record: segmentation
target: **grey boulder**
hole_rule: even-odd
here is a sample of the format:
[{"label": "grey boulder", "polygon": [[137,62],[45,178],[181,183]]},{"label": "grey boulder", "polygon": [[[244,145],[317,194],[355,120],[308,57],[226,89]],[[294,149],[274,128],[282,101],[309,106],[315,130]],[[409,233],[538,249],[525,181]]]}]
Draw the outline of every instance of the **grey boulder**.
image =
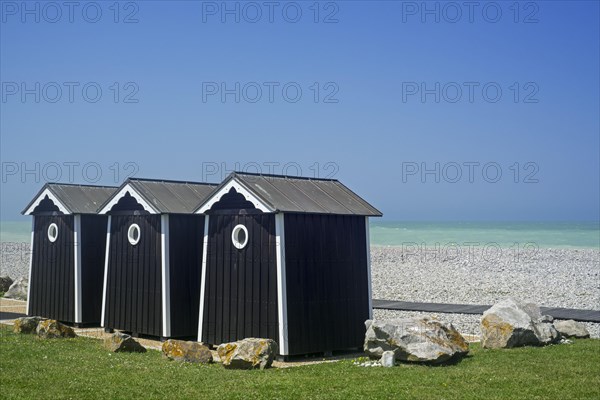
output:
[{"label": "grey boulder", "polygon": [[19,300],[27,300],[28,288],[28,278],[24,277],[20,277],[22,278],[17,278],[17,280],[13,282],[8,290],[3,297],[7,298]]},{"label": "grey boulder", "polygon": [[558,343],[561,338],[559,333],[552,324],[553,319],[549,316],[542,316],[537,305],[530,303],[523,303],[509,297],[497,303],[485,311],[481,319],[482,347],[487,348],[510,348],[530,345],[535,346]]},{"label": "grey boulder", "polygon": [[31,317],[24,317],[15,319],[13,327],[13,332],[16,333],[25,334],[36,333],[36,329],[39,323],[44,319],[36,315]]},{"label": "grey boulder", "polygon": [[130,335],[120,332],[116,332],[104,339],[104,347],[108,350],[112,352],[146,352],[146,349]]},{"label": "grey boulder", "polygon": [[72,328],[61,323],[55,320],[49,319],[42,319],[38,324],[36,328],[36,332],[39,338],[45,339],[64,338],[73,338],[77,336]]},{"label": "grey boulder", "polygon": [[586,327],[583,323],[572,320],[567,320],[563,321],[555,321],[554,326],[559,333],[563,336],[569,338],[589,338],[590,334]]},{"label": "grey boulder", "polygon": [[222,363],[225,368],[234,369],[249,369],[260,368],[261,370],[270,367],[278,351],[278,346],[276,342],[271,339],[253,338],[247,338],[242,340],[234,342],[221,344],[217,347],[217,352]]},{"label": "grey boulder", "polygon": [[169,359],[178,361],[182,361],[194,363],[200,363],[207,364],[213,362],[212,353],[209,348],[202,344],[197,342],[169,339],[163,343],[162,348],[163,355]]},{"label": "grey boulder", "polygon": [[8,291],[13,282],[13,281],[10,277],[6,276],[2,276],[1,278],[0,276],[0,292],[4,292]]},{"label": "grey boulder", "polygon": [[380,364],[384,367],[391,367],[395,366],[395,355],[393,351],[384,351],[380,360]]},{"label": "grey boulder", "polygon": [[365,322],[367,328],[364,345],[364,351],[371,358],[382,358],[385,352],[392,351],[396,360],[411,362],[430,363],[434,364],[446,362],[453,358],[461,357],[467,354],[469,350],[469,345],[459,332],[451,324],[447,325],[439,321],[426,318],[404,318],[392,320],[369,320]]}]

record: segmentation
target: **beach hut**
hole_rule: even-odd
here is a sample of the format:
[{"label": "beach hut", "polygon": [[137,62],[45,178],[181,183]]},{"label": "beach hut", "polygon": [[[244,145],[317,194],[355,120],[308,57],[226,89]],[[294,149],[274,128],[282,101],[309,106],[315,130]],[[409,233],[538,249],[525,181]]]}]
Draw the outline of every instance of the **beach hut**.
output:
[{"label": "beach hut", "polygon": [[234,172],[219,185],[197,209],[196,213],[205,214],[202,265],[201,303],[199,312],[198,341],[214,345],[250,337],[270,338],[278,342],[280,356],[327,352],[363,347],[365,328],[364,322],[372,316],[371,297],[368,217],[381,216],[380,212],[337,180],[243,173]]},{"label": "beach hut", "polygon": [[115,191],[117,187],[48,183],[47,182],[21,213],[32,216],[31,248],[27,309],[27,314],[40,316],[78,325],[97,325],[100,321],[104,264],[106,216],[97,215],[98,208]]},{"label": "beach hut", "polygon": [[196,208],[217,185],[203,183],[129,178],[102,206],[99,213],[109,215],[106,230],[106,247],[102,312],[102,326],[108,331],[116,329],[139,335],[146,335],[164,338],[175,337],[195,337],[197,332],[204,216],[192,214]]}]

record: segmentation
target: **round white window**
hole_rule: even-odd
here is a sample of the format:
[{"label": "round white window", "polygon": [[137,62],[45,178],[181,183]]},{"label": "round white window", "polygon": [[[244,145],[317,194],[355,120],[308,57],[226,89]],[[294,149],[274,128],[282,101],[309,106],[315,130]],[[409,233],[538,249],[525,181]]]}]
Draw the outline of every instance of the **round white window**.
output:
[{"label": "round white window", "polygon": [[248,232],[247,228],[243,225],[239,224],[239,225],[235,226],[232,232],[232,240],[233,244],[237,249],[241,249],[245,247],[247,245],[248,241]]},{"label": "round white window", "polygon": [[48,228],[47,234],[50,241],[50,242],[54,242],[57,240],[58,236],[58,228],[56,224],[55,223],[51,223]]},{"label": "round white window", "polygon": [[135,245],[139,242],[140,238],[140,229],[138,225],[134,223],[134,224],[130,225],[127,236],[129,241],[131,245]]}]

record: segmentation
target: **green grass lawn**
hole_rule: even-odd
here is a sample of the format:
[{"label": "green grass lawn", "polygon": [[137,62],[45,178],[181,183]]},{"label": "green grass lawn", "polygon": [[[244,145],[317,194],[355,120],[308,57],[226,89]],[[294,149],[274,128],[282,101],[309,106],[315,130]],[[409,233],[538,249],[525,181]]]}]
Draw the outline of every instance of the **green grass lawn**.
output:
[{"label": "green grass lawn", "polygon": [[103,349],[101,341],[86,338],[41,340],[32,335],[16,335],[4,325],[0,329],[0,399],[55,398],[144,398],[235,398],[244,399],[267,398],[313,399],[322,398],[392,398],[396,399],[515,398],[565,399],[600,398],[600,340],[578,340],[570,345],[558,345],[541,348],[524,348],[505,350],[485,350],[474,344],[469,356],[457,364],[443,367],[432,367],[417,365],[403,365],[393,368],[359,367],[352,364],[352,360],[283,369],[243,371],[225,370],[219,363],[207,366],[179,363],[164,359],[158,351],[149,351],[143,354],[112,354]]}]

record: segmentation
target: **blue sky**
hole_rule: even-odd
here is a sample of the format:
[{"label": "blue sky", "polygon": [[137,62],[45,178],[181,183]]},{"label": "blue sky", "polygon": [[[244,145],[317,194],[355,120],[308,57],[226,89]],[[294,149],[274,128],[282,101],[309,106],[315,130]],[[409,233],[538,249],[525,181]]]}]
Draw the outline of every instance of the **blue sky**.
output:
[{"label": "blue sky", "polygon": [[599,2],[577,2],[478,2],[472,11],[459,2],[406,2],[395,1],[275,2],[271,11],[263,2],[228,2],[225,11],[222,2],[178,1],[99,2],[81,2],[71,11],[61,2],[15,2],[1,1],[0,64],[2,91],[0,120],[2,175],[0,220],[17,220],[22,209],[46,179],[84,183],[117,184],[132,171],[139,177],[217,181],[231,169],[322,176],[335,176],[380,209],[389,220],[599,220],[600,57]]}]

